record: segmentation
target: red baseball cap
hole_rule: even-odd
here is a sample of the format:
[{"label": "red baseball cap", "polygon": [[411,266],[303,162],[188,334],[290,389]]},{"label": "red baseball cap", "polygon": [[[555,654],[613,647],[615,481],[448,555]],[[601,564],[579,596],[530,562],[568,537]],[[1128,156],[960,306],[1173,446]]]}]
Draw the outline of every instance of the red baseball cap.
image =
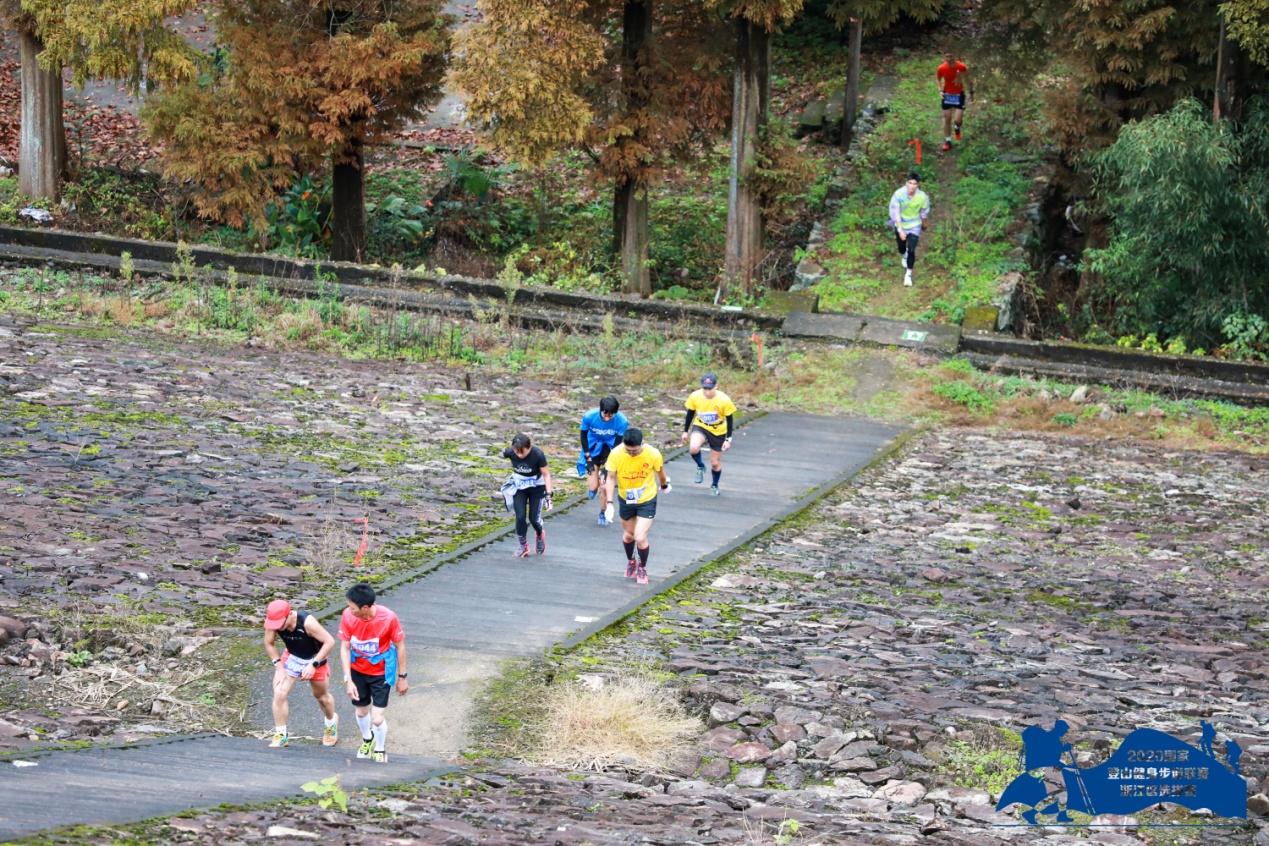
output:
[{"label": "red baseball cap", "polygon": [[267,606],[266,617],[264,624],[264,628],[270,630],[277,630],[282,628],[285,624],[291,612],[291,607],[288,601],[283,599],[278,599],[273,601]]}]

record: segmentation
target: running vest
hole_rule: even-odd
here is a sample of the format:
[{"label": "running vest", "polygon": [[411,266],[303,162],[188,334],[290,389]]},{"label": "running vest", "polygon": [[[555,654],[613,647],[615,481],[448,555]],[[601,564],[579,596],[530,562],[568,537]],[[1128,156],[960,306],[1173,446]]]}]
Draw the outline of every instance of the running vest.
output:
[{"label": "running vest", "polygon": [[305,611],[298,611],[296,626],[293,631],[278,629],[276,633],[286,646],[288,652],[297,658],[305,660],[314,658],[321,649],[321,642],[308,633],[304,629],[309,613]]},{"label": "running vest", "polygon": [[922,191],[918,189],[910,198],[904,190],[898,202],[900,214],[900,226],[905,230],[913,229],[921,224],[921,211],[928,209],[929,203],[928,196]]}]

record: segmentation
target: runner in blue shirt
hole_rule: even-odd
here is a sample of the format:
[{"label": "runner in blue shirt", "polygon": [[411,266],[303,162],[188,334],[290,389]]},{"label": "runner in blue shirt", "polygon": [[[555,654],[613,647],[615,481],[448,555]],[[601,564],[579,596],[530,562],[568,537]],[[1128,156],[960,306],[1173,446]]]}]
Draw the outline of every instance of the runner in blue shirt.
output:
[{"label": "runner in blue shirt", "polygon": [[578,475],[587,479],[589,495],[592,499],[599,493],[601,502],[598,525],[605,526],[612,522],[613,515],[608,512],[612,505],[607,501],[606,487],[602,484],[608,475],[604,467],[610,452],[620,441],[630,424],[625,415],[619,412],[619,404],[616,398],[610,396],[602,399],[598,407],[590,410],[583,417],[580,424],[580,438],[581,452],[577,467]]}]

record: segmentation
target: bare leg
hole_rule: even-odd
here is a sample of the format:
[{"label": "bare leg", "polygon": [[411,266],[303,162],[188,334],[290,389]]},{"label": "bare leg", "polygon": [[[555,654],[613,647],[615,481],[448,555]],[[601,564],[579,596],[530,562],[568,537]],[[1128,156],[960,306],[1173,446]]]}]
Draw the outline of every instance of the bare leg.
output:
[{"label": "bare leg", "polygon": [[328,681],[311,681],[312,692],[320,707],[324,716],[328,720],[333,720],[335,717],[335,706],[334,699],[330,692]]},{"label": "bare leg", "polygon": [[288,675],[279,667],[275,673],[273,685],[272,710],[276,726],[286,726],[289,715],[289,709],[288,696],[297,679]]}]

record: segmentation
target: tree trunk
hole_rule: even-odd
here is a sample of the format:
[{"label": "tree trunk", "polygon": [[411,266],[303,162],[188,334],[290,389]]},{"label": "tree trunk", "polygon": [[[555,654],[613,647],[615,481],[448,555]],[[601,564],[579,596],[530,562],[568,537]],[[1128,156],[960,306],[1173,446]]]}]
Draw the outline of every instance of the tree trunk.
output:
[{"label": "tree trunk", "polygon": [[1213,116],[1215,120],[1238,115],[1241,110],[1241,103],[1238,94],[1238,78],[1237,67],[1239,55],[1237,43],[1229,38],[1224,13],[1218,11],[1220,18],[1213,106]]},{"label": "tree trunk", "polygon": [[32,199],[39,198],[55,201],[59,199],[61,182],[66,166],[66,139],[63,118],[63,86],[61,73],[40,69],[36,58],[43,49],[42,43],[32,32],[20,31],[19,36],[21,67],[21,108],[19,154],[19,192]]},{"label": "tree trunk", "polygon": [[344,151],[343,162],[333,166],[332,229],[332,259],[339,261],[364,261],[367,241],[364,202],[364,178],[362,149],[359,141],[353,141]]},{"label": "tree trunk", "polygon": [[760,201],[750,184],[755,167],[755,155],[762,128],[766,125],[769,99],[770,34],[760,25],[739,16],[736,22],[737,43],[733,96],[732,138],[724,276],[719,298],[735,288],[752,295],[757,267],[763,256],[764,226]]},{"label": "tree trunk", "polygon": [[[652,294],[650,275],[647,265],[649,240],[648,203],[646,189],[639,184],[638,173],[627,173],[618,178],[614,193],[613,224],[614,257],[619,259],[622,271],[624,291],[647,297]],[[624,4],[623,12],[622,77],[623,95],[627,114],[634,115],[647,108],[647,98],[639,75],[653,28],[652,0],[633,0]],[[646,140],[637,129],[635,136],[624,136],[616,144],[645,146]],[[619,156],[619,160],[626,161],[631,157]]]},{"label": "tree trunk", "polygon": [[842,128],[841,147],[849,146],[857,116],[859,92],[862,39],[862,19],[852,18],[850,22],[849,51],[849,65],[846,93],[845,113]]},{"label": "tree trunk", "polygon": [[646,189],[641,189],[631,180],[627,180],[615,190],[614,218],[620,245],[620,258],[624,282],[623,290],[628,293],[636,293],[643,297],[650,297],[652,292],[648,263],[649,230],[648,199]]}]

